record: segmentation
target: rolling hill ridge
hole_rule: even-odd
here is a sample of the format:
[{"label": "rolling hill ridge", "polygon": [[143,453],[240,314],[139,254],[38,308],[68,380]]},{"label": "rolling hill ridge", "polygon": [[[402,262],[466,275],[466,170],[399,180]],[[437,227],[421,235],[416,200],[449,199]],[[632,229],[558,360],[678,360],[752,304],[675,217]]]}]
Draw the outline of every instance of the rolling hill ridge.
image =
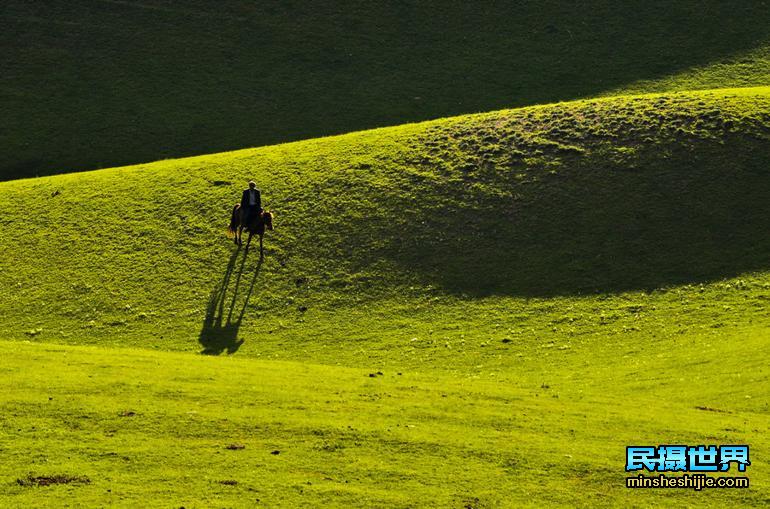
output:
[{"label": "rolling hill ridge", "polygon": [[424,2],[400,2],[388,5],[353,1],[322,5],[302,1],[284,5],[256,5],[242,0],[215,4],[201,0],[148,2],[95,0],[32,2],[9,0],[0,11],[0,107],[6,127],[0,131],[0,180],[115,166],[264,145],[463,114],[611,94],[770,85],[770,14],[763,2],[743,2],[738,5],[715,1],[633,1],[622,4],[605,0],[484,3],[444,2],[440,10]]},{"label": "rolling hill ridge", "polygon": [[[770,96],[766,88],[612,98],[502,111],[263,148],[145,165],[0,184],[0,216],[3,222],[3,280],[0,310],[8,319],[2,326],[3,337],[108,342],[118,336],[121,343],[190,350],[223,336],[231,349],[236,337],[284,338],[307,334],[323,336],[340,315],[353,330],[375,333],[379,326],[363,325],[354,318],[368,305],[410,309],[486,305],[528,309],[534,300],[564,299],[586,309],[610,295],[641,294],[663,303],[676,298],[662,290],[741,277],[755,299],[766,293],[768,196],[767,151],[770,120]],[[262,185],[266,205],[276,212],[276,231],[268,235],[266,259],[237,250],[222,236],[231,206],[249,177]],[[544,326],[548,319],[529,318]]]}]

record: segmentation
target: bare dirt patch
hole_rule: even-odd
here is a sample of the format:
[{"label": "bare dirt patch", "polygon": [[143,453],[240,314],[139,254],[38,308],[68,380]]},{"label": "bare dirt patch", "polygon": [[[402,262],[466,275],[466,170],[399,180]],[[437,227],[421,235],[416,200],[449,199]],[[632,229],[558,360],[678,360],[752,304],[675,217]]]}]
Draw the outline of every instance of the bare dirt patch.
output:
[{"label": "bare dirt patch", "polygon": [[17,484],[27,487],[44,486],[48,486],[58,484],[88,484],[91,482],[89,478],[85,476],[77,476],[65,474],[46,476],[35,476],[30,474],[23,478],[16,479]]}]

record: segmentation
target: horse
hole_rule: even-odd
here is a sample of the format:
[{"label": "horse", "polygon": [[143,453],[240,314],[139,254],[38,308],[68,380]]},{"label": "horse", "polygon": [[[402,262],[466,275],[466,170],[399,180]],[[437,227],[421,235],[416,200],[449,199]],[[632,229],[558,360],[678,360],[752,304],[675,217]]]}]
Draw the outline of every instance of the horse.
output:
[{"label": "horse", "polygon": [[273,230],[273,215],[271,211],[265,210],[252,216],[250,224],[245,224],[240,204],[236,204],[232,211],[231,220],[228,229],[228,234],[233,236],[235,244],[242,245],[242,233],[245,228],[249,233],[246,250],[248,250],[251,240],[253,234],[258,234],[260,242],[260,257],[263,257],[263,237],[266,230]]}]

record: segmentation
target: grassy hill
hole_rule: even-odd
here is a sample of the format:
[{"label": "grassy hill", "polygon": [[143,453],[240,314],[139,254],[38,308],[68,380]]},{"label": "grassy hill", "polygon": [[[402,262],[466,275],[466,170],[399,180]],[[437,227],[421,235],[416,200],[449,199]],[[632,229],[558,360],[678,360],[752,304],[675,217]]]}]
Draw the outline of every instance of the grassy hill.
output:
[{"label": "grassy hill", "polygon": [[[329,328],[347,328],[357,338],[362,332],[403,334],[395,323],[446,308],[460,318],[494,302],[512,329],[536,328],[570,312],[594,314],[600,309],[634,318],[623,306],[641,306],[650,317],[663,313],[660,306],[688,313],[678,293],[684,284],[705,307],[721,309],[721,280],[740,277],[751,298],[762,291],[770,248],[767,158],[770,127],[770,95],[766,88],[612,98],[502,111],[236,152],[86,173],[0,183],[2,287],[0,313],[8,319],[0,325],[2,337],[100,343],[107,342],[194,350],[218,334],[247,338],[244,351],[261,352],[290,338],[309,335],[326,338]],[[253,252],[236,251],[223,234],[232,207],[249,177],[260,182],[266,205],[276,212],[276,231],[268,236],[265,263]],[[227,296],[237,290],[238,298],[250,297],[246,307]],[[553,312],[533,314],[538,305]],[[387,318],[370,323],[379,311]],[[345,315],[344,324],[329,318]]]},{"label": "grassy hill", "polygon": [[0,180],[104,167],[281,142],[466,113],[630,91],[656,91],[770,84],[770,12],[762,2],[678,1],[630,1],[621,6],[608,0],[471,3],[445,1],[440,9],[427,2],[298,2],[256,5],[245,1],[218,2],[165,0],[150,3],[94,0],[33,2],[10,0],[0,10],[0,111],[4,120],[0,135]]},{"label": "grassy hill", "polygon": [[[3,429],[2,504],[134,504],[151,499],[158,505],[319,505],[503,507],[526,504],[573,505],[578,491],[587,505],[767,505],[767,462],[757,453],[751,468],[752,489],[706,493],[630,492],[623,487],[624,447],[632,441],[748,443],[758,452],[767,447],[770,271],[770,174],[770,87],[626,96],[505,110],[248,150],[106,170],[0,183],[0,337],[3,345],[12,361],[0,369],[7,390],[0,402]],[[237,248],[223,235],[231,208],[248,178],[258,180],[267,206],[276,212],[276,230],[266,238],[266,257]],[[35,487],[38,476],[71,476],[72,484]],[[218,358],[160,351],[239,354]]]}]

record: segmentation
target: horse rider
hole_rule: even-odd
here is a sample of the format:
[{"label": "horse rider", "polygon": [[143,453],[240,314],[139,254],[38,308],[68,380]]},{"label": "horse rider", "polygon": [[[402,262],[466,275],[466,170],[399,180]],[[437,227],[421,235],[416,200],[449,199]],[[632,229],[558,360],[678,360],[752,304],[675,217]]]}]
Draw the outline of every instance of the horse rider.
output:
[{"label": "horse rider", "polygon": [[249,181],[247,189],[243,191],[241,201],[241,207],[243,222],[243,224],[250,224],[256,214],[260,214],[262,212],[261,201],[261,195],[259,189],[256,188],[256,183],[253,181]]}]

